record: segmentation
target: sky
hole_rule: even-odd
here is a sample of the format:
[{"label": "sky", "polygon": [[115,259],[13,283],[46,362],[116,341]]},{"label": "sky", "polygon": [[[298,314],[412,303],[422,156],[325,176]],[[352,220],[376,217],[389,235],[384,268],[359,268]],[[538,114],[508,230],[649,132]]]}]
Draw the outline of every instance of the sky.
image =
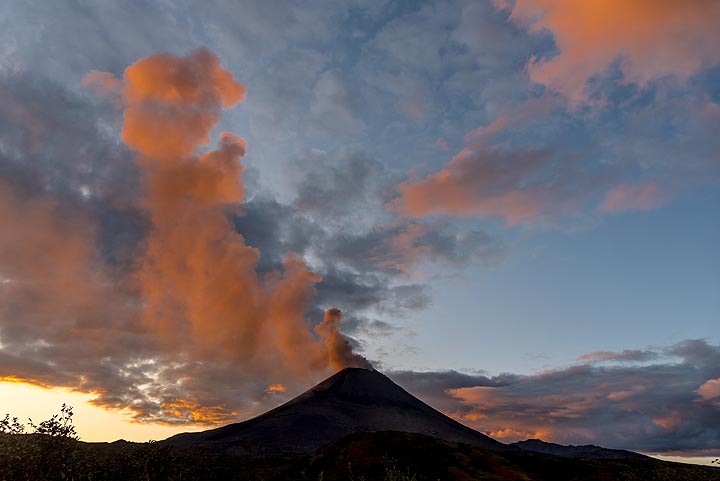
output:
[{"label": "sky", "polygon": [[64,401],[75,406],[79,434],[84,440],[152,439],[244,419],[276,406],[341,368],[373,366],[428,403],[472,427],[507,442],[534,437],[566,444],[588,444],[696,459],[720,453],[720,142],[720,4],[714,0],[633,0],[264,1],[150,2],[11,0],[0,5],[0,287],[0,412],[36,419],[51,416]]}]

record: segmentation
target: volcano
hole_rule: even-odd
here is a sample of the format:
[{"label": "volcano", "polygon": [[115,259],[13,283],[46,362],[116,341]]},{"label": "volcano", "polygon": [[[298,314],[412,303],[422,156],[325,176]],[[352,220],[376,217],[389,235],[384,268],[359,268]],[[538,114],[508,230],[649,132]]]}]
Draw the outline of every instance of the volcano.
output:
[{"label": "volcano", "polygon": [[513,450],[518,448],[505,445],[446,416],[413,396],[378,371],[359,368],[346,368],[286,403],[253,419],[202,432],[177,434],[161,442],[166,445],[184,448],[201,447],[236,454],[310,453],[320,447],[344,437],[358,433],[380,431],[395,431],[422,434],[447,441],[458,442],[494,450]]}]

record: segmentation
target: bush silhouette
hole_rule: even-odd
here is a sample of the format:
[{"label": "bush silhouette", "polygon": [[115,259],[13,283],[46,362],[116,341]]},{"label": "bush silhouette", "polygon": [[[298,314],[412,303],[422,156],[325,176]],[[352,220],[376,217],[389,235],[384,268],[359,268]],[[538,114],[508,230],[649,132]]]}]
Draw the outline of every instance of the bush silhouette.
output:
[{"label": "bush silhouette", "polygon": [[25,434],[25,426],[19,422],[17,417],[10,418],[10,414],[6,414],[4,418],[0,422],[0,433],[7,434]]},{"label": "bush silhouette", "polygon": [[60,413],[54,415],[49,419],[41,422],[36,426],[30,418],[29,425],[34,429],[34,433],[58,437],[74,439],[79,439],[72,421],[73,415],[73,408],[63,403]]}]

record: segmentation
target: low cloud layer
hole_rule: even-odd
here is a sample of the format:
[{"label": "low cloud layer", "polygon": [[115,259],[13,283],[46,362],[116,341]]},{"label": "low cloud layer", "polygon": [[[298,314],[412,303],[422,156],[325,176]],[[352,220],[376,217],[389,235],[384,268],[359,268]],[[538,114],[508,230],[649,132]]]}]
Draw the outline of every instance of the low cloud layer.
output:
[{"label": "low cloud layer", "polygon": [[720,399],[720,347],[701,340],[691,340],[660,348],[592,353],[581,357],[577,365],[530,375],[475,376],[453,372],[423,373],[402,372],[391,374],[394,379],[458,420],[503,441],[510,442],[533,437],[564,444],[594,444],[606,447],[672,455],[716,455],[720,445],[717,427],[720,422],[718,406]]}]

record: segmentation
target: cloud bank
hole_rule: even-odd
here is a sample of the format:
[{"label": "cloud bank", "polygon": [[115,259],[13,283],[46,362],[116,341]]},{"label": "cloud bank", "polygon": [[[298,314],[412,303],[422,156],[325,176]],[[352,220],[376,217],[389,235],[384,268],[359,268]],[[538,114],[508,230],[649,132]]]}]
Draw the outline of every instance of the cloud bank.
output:
[{"label": "cloud bank", "polygon": [[672,455],[715,456],[720,446],[717,426],[720,421],[718,402],[720,398],[720,347],[701,340],[689,340],[665,347],[617,352],[599,352],[581,356],[577,365],[530,375],[505,375],[493,377],[463,374],[455,372],[421,373],[403,372],[390,374],[394,379],[458,420],[503,441],[510,442],[532,437],[563,444],[594,444],[606,447]]}]

